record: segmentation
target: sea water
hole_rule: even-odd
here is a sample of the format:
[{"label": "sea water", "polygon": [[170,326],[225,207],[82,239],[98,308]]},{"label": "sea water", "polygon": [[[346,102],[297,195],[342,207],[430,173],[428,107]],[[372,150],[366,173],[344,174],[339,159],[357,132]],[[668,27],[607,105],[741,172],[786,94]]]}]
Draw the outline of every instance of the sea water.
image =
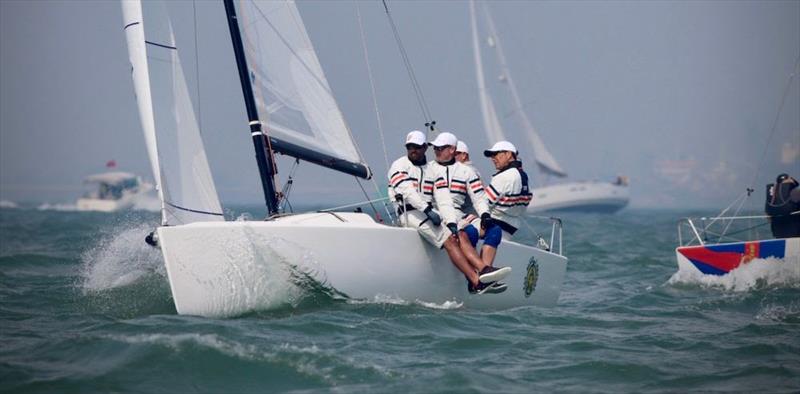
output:
[{"label": "sea water", "polygon": [[[796,392],[800,390],[800,262],[757,260],[725,277],[710,277],[678,270],[674,254],[677,220],[690,212],[627,209],[615,215],[572,214],[564,216],[565,251],[569,264],[558,305],[553,308],[527,307],[496,311],[472,310],[455,301],[437,304],[386,297],[354,301],[314,284],[275,292],[286,296],[270,308],[223,320],[176,315],[160,253],[142,241],[159,221],[156,212],[132,212],[112,214],[71,212],[67,209],[28,209],[10,206],[0,209],[0,392],[141,392],[156,393],[329,392],[398,393],[496,392],[511,393],[550,392]],[[532,244],[536,230],[549,235],[549,227],[530,222],[534,230],[523,233],[522,240]],[[245,208],[228,212],[230,217],[259,217],[259,210]]]}]

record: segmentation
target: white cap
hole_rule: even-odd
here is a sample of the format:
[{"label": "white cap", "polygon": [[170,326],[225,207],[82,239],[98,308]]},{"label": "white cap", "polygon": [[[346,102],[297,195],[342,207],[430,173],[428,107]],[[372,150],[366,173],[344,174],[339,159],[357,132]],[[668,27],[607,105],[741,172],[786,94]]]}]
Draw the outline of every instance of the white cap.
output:
[{"label": "white cap", "polygon": [[462,141],[458,141],[456,147],[456,152],[469,153],[469,149],[467,145],[467,144]]},{"label": "white cap", "polygon": [[435,147],[448,146],[456,146],[458,141],[455,135],[451,133],[447,132],[442,132],[436,137],[434,141],[429,143]]},{"label": "white cap", "polygon": [[415,130],[408,133],[406,139],[405,144],[413,144],[422,146],[426,145],[426,141],[425,135],[422,131]]},{"label": "white cap", "polygon": [[518,152],[515,146],[511,143],[507,141],[501,141],[494,144],[491,148],[484,151],[484,156],[489,157],[493,156],[496,152],[509,151],[517,154]]}]

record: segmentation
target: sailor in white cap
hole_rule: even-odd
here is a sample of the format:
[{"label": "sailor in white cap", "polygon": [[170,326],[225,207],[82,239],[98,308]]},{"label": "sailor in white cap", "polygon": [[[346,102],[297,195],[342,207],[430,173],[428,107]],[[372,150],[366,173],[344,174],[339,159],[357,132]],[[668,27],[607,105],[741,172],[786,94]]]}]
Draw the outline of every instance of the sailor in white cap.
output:
[{"label": "sailor in white cap", "polygon": [[458,241],[457,216],[445,176],[441,171],[441,166],[432,167],[427,161],[425,155],[427,144],[424,133],[414,130],[406,136],[406,155],[398,159],[392,164],[388,173],[389,183],[389,196],[395,199],[400,222],[403,226],[415,228],[424,239],[438,248],[444,248],[453,264],[464,274],[469,283],[469,292],[478,294],[502,292],[506,289],[496,287],[494,275],[479,275],[461,251]]},{"label": "sailor in white cap", "polygon": [[517,158],[518,152],[515,146],[507,141],[501,141],[484,151],[484,156],[491,158],[498,172],[494,174],[490,183],[485,190],[490,211],[480,214],[480,222],[476,221],[463,229],[474,246],[480,238],[484,240],[481,252],[481,258],[489,265],[494,259],[497,248],[503,238],[509,239],[517,230],[521,223],[521,217],[525,212],[532,199],[527,175],[522,168],[522,164]]},{"label": "sailor in white cap", "polygon": [[[443,175],[450,191],[453,202],[453,206],[456,211],[461,229],[477,216],[468,214],[466,210],[473,206],[479,215],[484,213],[488,214],[489,209],[480,178],[472,168],[456,160],[455,155],[457,144],[456,136],[448,132],[441,132],[434,141],[430,142],[434,149],[436,160],[428,165]],[[474,246],[470,244],[466,234],[460,234],[459,237],[463,237],[464,242],[459,242],[462,251],[473,268],[482,276],[490,276],[495,280],[500,280],[511,272],[511,267],[496,268],[490,263],[485,262],[477,253]],[[505,286],[499,281],[496,286]]]},{"label": "sailor in white cap", "polygon": [[[470,167],[474,171],[475,175],[474,179],[481,180],[482,178],[479,171],[472,163],[470,159],[469,147],[464,141],[459,140],[456,146],[455,159],[460,162]],[[463,209],[464,212],[470,214],[475,214],[477,213],[473,206],[472,201],[468,199],[465,202]],[[483,190],[483,186],[481,181],[480,187],[481,193]]]}]

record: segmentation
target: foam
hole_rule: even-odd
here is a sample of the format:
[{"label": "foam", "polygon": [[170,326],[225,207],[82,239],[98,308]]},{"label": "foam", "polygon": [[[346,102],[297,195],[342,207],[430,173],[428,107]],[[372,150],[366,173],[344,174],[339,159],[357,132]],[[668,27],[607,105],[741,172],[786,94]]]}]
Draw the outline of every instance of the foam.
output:
[{"label": "foam", "polygon": [[46,202],[41,204],[37,207],[37,210],[44,211],[48,210],[61,211],[78,211],[76,204],[60,203],[51,204]]},{"label": "foam", "polygon": [[143,242],[145,235],[152,231],[152,226],[145,224],[137,224],[98,240],[95,246],[82,254],[83,265],[81,275],[83,279],[82,284],[84,291],[94,291],[105,290],[130,285],[148,275],[155,273],[165,277],[166,273],[159,251]]},{"label": "foam", "polygon": [[795,258],[778,259],[776,258],[754,259],[747,263],[742,265],[725,275],[720,276],[714,275],[705,275],[693,267],[687,268],[680,267],[666,283],[671,285],[684,284],[699,285],[705,287],[721,288],[725,290],[738,292],[767,287],[782,287],[800,288],[800,257],[795,256]]}]

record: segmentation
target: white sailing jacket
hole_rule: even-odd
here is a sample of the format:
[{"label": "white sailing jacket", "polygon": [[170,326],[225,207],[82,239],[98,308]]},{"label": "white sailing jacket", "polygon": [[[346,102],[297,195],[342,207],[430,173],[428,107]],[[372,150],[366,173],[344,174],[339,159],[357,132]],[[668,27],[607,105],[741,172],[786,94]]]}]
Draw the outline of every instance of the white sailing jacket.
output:
[{"label": "white sailing jacket", "polygon": [[[415,165],[404,155],[392,163],[388,172],[389,186],[388,185],[389,198],[393,200],[398,208],[398,211],[414,209],[422,211],[431,203],[441,216],[443,223],[457,223],[457,214],[453,206],[453,200],[449,191],[441,166],[431,166],[431,162],[421,166]],[[402,195],[403,204],[396,200],[396,195]]]},{"label": "white sailing jacket", "polygon": [[529,189],[527,174],[522,170],[520,165],[513,164],[493,175],[491,182],[485,189],[486,194],[489,205],[491,217],[497,220],[502,229],[512,234],[518,229],[521,224],[521,217],[525,212],[532,199],[532,194]]},{"label": "white sailing jacket", "polygon": [[432,167],[440,167],[439,172],[443,174],[444,178],[448,185],[453,202],[453,206],[460,220],[474,209],[478,216],[486,212],[489,212],[489,208],[481,179],[478,173],[473,167],[457,161],[453,159],[453,163],[447,165],[434,161],[428,165]]}]

